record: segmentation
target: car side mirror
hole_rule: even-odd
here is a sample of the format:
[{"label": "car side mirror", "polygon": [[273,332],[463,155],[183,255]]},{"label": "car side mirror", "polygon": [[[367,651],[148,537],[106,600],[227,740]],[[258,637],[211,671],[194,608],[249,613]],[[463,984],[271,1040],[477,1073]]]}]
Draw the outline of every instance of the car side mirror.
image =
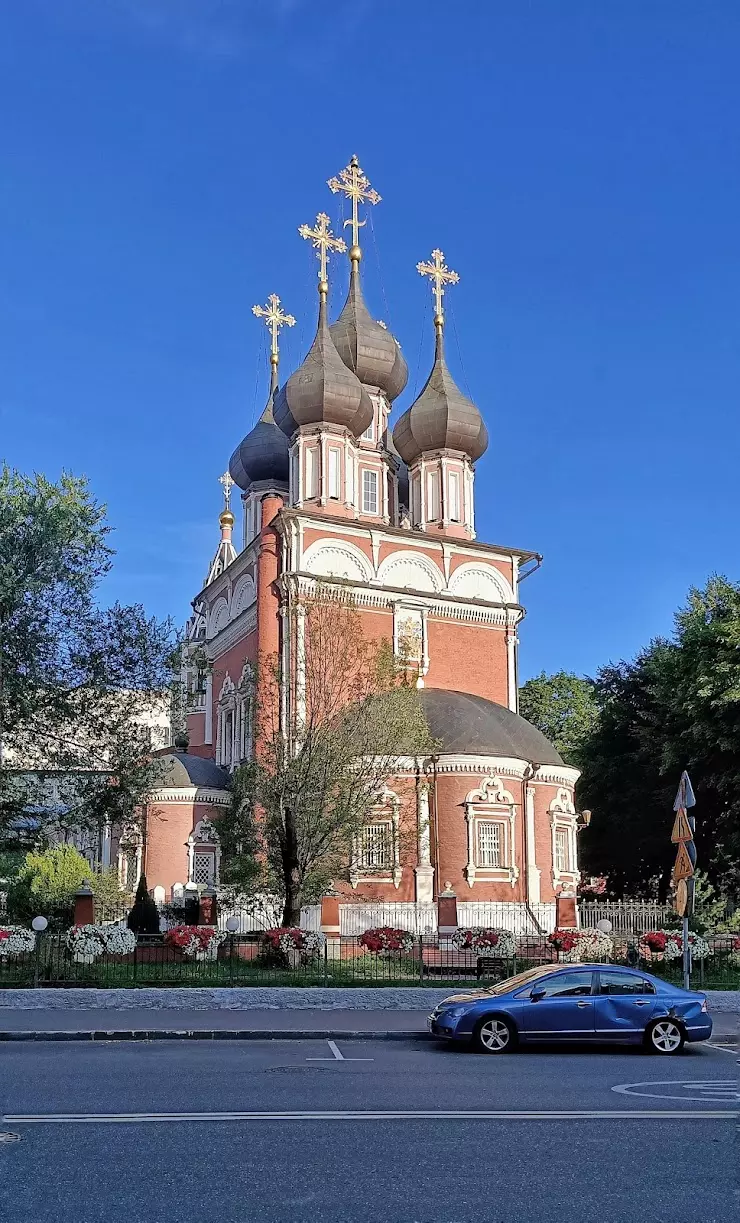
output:
[{"label": "car side mirror", "polygon": [[545,997],[546,991],[544,988],[535,986],[532,989],[529,996],[531,1001],[535,1002],[540,1000]]}]

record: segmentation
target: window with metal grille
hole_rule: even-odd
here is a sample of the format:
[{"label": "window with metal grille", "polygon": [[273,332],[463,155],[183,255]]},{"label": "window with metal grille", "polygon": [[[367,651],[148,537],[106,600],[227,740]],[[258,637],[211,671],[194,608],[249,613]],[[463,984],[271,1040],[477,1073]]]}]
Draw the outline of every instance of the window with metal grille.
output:
[{"label": "window with metal grille", "polygon": [[193,877],[192,882],[205,885],[212,884],[215,878],[215,855],[213,850],[196,850],[193,859]]},{"label": "window with metal grille", "polygon": [[362,512],[369,514],[378,514],[378,491],[377,472],[365,468],[362,473]]},{"label": "window with metal grille", "polygon": [[358,865],[363,868],[368,869],[389,868],[392,864],[392,837],[391,826],[387,823],[378,823],[369,825],[362,829],[359,837],[358,854]]},{"label": "window with metal grille", "polygon": [[554,859],[555,869],[561,872],[570,870],[569,834],[567,828],[556,828],[555,832]]},{"label": "window with metal grille", "polygon": [[478,865],[482,867],[497,868],[504,866],[504,829],[501,822],[487,821],[481,821],[477,823],[478,845]]}]

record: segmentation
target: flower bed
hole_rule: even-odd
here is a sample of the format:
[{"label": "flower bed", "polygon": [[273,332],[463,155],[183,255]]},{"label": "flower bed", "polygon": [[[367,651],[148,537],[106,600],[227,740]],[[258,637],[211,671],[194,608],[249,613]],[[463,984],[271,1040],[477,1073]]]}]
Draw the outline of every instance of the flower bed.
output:
[{"label": "flower bed", "polygon": [[452,940],[455,946],[462,950],[499,957],[505,959],[511,959],[515,956],[516,942],[514,934],[511,930],[478,927],[458,929],[453,936]]},{"label": "flower bed", "polygon": [[323,937],[319,932],[311,931],[296,927],[277,927],[265,931],[262,937],[262,942],[267,950],[287,956],[296,955],[303,962],[314,958],[320,953],[323,943]]},{"label": "flower bed", "polygon": [[75,963],[90,964],[103,955],[118,956],[129,954],[135,950],[137,941],[134,933],[124,927],[116,926],[83,925],[69,929],[65,937],[66,945]]},{"label": "flower bed", "polygon": [[740,936],[731,936],[729,948],[728,960],[729,964],[736,968],[740,968]]},{"label": "flower bed", "polygon": [[378,955],[389,955],[393,953],[408,953],[412,951],[414,946],[414,937],[411,932],[399,928],[387,927],[380,927],[367,930],[360,936],[359,943],[364,949]]},{"label": "flower bed", "polygon": [[562,961],[572,963],[587,962],[594,963],[614,960],[614,942],[609,934],[595,929],[576,929],[558,928],[547,939],[561,954]]},{"label": "flower bed", "polygon": [[[648,932],[641,937],[637,948],[642,960],[660,962],[680,959],[682,955],[682,936],[680,931],[675,930],[671,931],[660,930]],[[708,942],[700,936],[689,932],[689,942],[692,958],[698,960],[705,959],[713,954],[712,950]]]},{"label": "flower bed", "polygon": [[182,951],[186,958],[198,961],[213,961],[217,959],[219,945],[226,939],[226,934],[210,926],[181,925],[170,929],[165,936],[165,943]]},{"label": "flower bed", "polygon": [[35,946],[35,936],[33,931],[20,926],[0,927],[0,959],[6,959],[13,956],[20,956],[33,951]]}]

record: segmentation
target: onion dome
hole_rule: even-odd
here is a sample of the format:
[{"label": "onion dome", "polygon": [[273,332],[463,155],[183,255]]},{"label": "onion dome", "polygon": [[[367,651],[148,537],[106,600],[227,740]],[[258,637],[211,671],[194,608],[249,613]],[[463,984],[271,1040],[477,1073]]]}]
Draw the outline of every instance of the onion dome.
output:
[{"label": "onion dome", "polygon": [[404,390],[408,379],[408,367],[397,343],[392,334],[372,318],[363,298],[359,273],[360,247],[353,247],[350,252],[351,268],[349,291],[346,302],[338,319],[329,329],[338,353],[345,365],[354,372],[364,385],[377,386],[392,401]]},{"label": "onion dome", "polygon": [[302,364],[291,376],[275,398],[274,417],[277,426],[289,437],[297,427],[305,425],[331,424],[340,427],[346,427],[355,437],[359,437],[373,420],[374,412],[372,401],[356,375],[345,365],[336,349],[329,330],[326,304],[327,288],[325,280],[319,283],[320,303],[317,333],[312,346]]},{"label": "onion dome", "polygon": [[460,390],[455,383],[445,361],[441,318],[435,320],[436,332],[436,345],[434,365],[425,386],[412,406],[400,417],[393,431],[393,440],[400,455],[409,466],[424,452],[447,449],[465,453],[473,462],[482,456],[488,446],[488,434],[478,408]]},{"label": "onion dome", "polygon": [[258,422],[237,447],[230,459],[229,468],[232,479],[244,491],[254,482],[272,480],[287,484],[289,477],[289,449],[287,437],[276,425],[273,410],[277,389],[277,376],[276,363],[272,364],[272,385],[266,406]]}]

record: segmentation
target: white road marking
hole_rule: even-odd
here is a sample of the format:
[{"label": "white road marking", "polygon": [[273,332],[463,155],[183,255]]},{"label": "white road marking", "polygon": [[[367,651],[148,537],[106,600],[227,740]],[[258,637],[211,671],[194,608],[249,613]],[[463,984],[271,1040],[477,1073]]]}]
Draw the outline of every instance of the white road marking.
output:
[{"label": "white road marking", "polygon": [[151,1122],[180,1123],[228,1121],[309,1121],[466,1120],[549,1120],[557,1121],[578,1120],[737,1120],[740,1116],[737,1110],[645,1110],[632,1111],[610,1110],[530,1111],[378,1111],[356,1112],[348,1111],[224,1112],[81,1114],[56,1114],[6,1115],[2,1122],[15,1125],[54,1124],[134,1124]]},{"label": "white road marking", "polygon": [[336,1044],[333,1040],[327,1040],[328,1044],[333,1056],[331,1058],[323,1057],[309,1057],[304,1060],[311,1061],[350,1061],[352,1062],[361,1061],[365,1062],[374,1061],[374,1058],[356,1058],[352,1057],[348,1058],[344,1057]]},{"label": "white road marking", "polygon": [[[651,1081],[613,1086],[611,1090],[619,1094],[671,1100],[686,1100],[697,1099],[703,1102],[731,1102],[740,1099],[740,1092],[736,1080],[715,1080],[693,1081],[667,1080],[665,1081]],[[684,1090],[677,1095],[648,1090],[657,1087],[679,1088]]]}]

